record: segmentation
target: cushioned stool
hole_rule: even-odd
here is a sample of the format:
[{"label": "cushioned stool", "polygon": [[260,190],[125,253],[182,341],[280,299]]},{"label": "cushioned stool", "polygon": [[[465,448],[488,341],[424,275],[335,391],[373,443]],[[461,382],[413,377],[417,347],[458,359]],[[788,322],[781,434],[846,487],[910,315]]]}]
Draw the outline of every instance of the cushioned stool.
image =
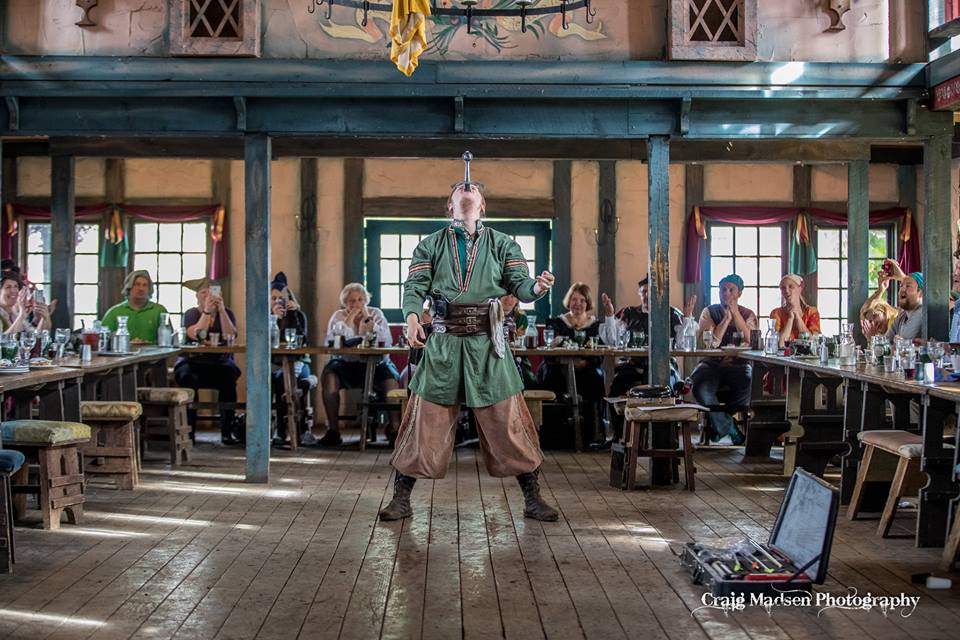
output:
[{"label": "cushioned stool", "polygon": [[901,497],[905,495],[917,496],[920,488],[926,484],[926,476],[919,470],[922,452],[922,436],[901,430],[875,430],[861,432],[857,435],[865,447],[859,467],[855,486],[848,509],[848,519],[853,520],[859,513],[865,487],[869,483],[876,482],[891,483],[886,503],[878,526],[877,535],[884,537],[888,535]]},{"label": "cushioned stool", "polygon": [[143,450],[155,442],[160,443],[169,451],[170,464],[176,466],[189,461],[192,454],[192,444],[187,411],[195,396],[194,389],[174,387],[146,387],[138,389],[138,399],[142,408],[142,414],[140,419]]},{"label": "cushioned stool", "polygon": [[15,559],[14,546],[13,511],[10,477],[21,468],[26,460],[22,452],[13,450],[0,450],[0,573],[12,573],[13,563]]},{"label": "cushioned stool", "polygon": [[[12,477],[13,502],[15,518],[22,519],[26,510],[26,494],[37,494],[44,529],[59,529],[62,512],[66,512],[69,522],[78,525],[83,515],[84,489],[84,475],[82,453],[78,446],[89,442],[91,431],[89,426],[79,423],[41,420],[13,420],[0,424],[0,435],[5,447],[22,452],[26,458],[26,463]],[[29,485],[29,465],[38,464],[38,481],[36,485]]]},{"label": "cushioned stool", "polygon": [[118,489],[134,489],[139,483],[139,465],[136,434],[138,422],[142,412],[141,403],[125,401],[83,401],[81,405],[81,414],[83,422],[91,427],[91,440],[81,447],[85,462],[85,473],[90,476],[103,476],[113,479]]}]

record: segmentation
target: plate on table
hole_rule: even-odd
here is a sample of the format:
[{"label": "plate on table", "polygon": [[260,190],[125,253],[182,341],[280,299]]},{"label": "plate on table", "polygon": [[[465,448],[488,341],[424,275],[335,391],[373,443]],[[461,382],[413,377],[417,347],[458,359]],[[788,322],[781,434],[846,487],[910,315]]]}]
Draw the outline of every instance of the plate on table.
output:
[{"label": "plate on table", "polygon": [[137,350],[135,351],[125,351],[121,352],[115,351],[101,351],[97,352],[97,355],[107,357],[117,357],[138,355],[141,351]]},{"label": "plate on table", "polygon": [[37,358],[30,358],[29,368],[34,369],[53,368],[56,366],[50,359],[46,358],[39,357]]},{"label": "plate on table", "polygon": [[11,360],[4,359],[0,361],[0,374],[16,374],[29,373],[29,366],[15,366]]}]

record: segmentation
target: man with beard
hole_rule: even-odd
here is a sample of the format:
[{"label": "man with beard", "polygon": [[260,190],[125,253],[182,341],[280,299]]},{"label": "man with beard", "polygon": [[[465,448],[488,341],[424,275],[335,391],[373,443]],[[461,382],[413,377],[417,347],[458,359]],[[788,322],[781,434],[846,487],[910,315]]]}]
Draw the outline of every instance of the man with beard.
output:
[{"label": "man with beard", "polygon": [[884,334],[891,341],[898,337],[908,339],[921,338],[923,329],[922,322],[922,315],[924,280],[923,274],[919,272],[914,272],[908,275],[904,273],[896,261],[887,258],[878,279],[878,288],[867,300],[861,309],[861,313],[873,307],[885,294],[891,280],[899,281],[898,302],[899,312],[892,325],[884,331],[880,331],[879,320],[871,335]]},{"label": "man with beard", "polygon": [[[464,181],[454,185],[447,204],[451,224],[423,239],[414,251],[404,289],[403,305],[407,339],[412,348],[424,347],[422,358],[409,384],[410,399],[400,427],[391,464],[396,469],[392,501],[379,513],[382,520],[397,520],[411,516],[410,495],[416,478],[443,478],[454,446],[454,432],[461,403],[472,409],[478,425],[482,456],[489,473],[495,477],[516,476],[524,495],[524,516],[543,521],[556,521],[559,514],[539,497],[538,474],[542,459],[537,430],[522,397],[523,384],[503,336],[501,297],[510,294],[527,303],[542,297],[554,285],[554,276],[546,270],[535,279],[529,276],[527,263],[518,245],[510,236],[486,227],[481,220],[486,208],[481,185],[469,180],[469,152],[463,155],[468,164]],[[425,296],[432,298],[432,333],[427,341],[420,316]]]}]

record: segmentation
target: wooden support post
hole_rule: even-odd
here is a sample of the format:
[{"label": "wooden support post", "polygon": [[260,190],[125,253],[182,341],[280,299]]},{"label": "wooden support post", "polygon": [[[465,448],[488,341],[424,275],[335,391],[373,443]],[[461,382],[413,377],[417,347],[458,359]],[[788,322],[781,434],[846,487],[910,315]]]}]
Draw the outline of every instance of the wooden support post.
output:
[{"label": "wooden support post", "polygon": [[[700,164],[687,164],[684,168],[685,196],[683,216],[687,217],[694,208],[703,204],[704,198],[704,167]],[[709,284],[701,280],[700,282],[684,283],[684,303],[693,295],[697,296],[698,302],[694,317],[698,318],[697,312],[709,304]],[[689,373],[686,360],[684,358],[684,374]]]},{"label": "wooden support post", "polygon": [[[670,279],[669,240],[669,138],[662,136],[653,136],[647,140],[648,168],[648,212],[649,246],[648,270],[650,282],[649,289],[649,384],[654,385],[669,385],[670,331],[670,302],[669,283]],[[667,485],[672,483],[674,461],[661,458],[652,458],[651,463],[651,484],[656,485]],[[654,428],[651,442],[654,449],[667,449],[673,447],[671,429]]]},{"label": "wooden support post", "polygon": [[300,284],[299,298],[301,309],[307,317],[307,325],[314,334],[313,341],[317,344],[321,344],[323,339],[321,327],[318,323],[316,311],[317,301],[317,289],[318,239],[317,224],[318,164],[316,158],[301,158],[300,163],[300,193],[299,236],[299,262]]},{"label": "wooden support post", "polygon": [[344,163],[343,206],[344,226],[344,263],[343,282],[362,282],[364,271],[364,233],[362,201],[364,174],[364,160],[359,158],[345,158]]},{"label": "wooden support post", "polygon": [[853,323],[855,340],[861,344],[865,343],[859,320],[859,310],[868,296],[869,280],[868,258],[869,250],[869,163],[865,160],[853,160],[848,163],[848,305],[847,315],[848,322]]},{"label": "wooden support post", "polygon": [[55,327],[72,327],[75,259],[75,242],[74,157],[61,155],[52,157],[51,184],[51,236],[52,240],[51,279],[50,291],[46,292],[48,301],[56,299],[58,303],[52,318]]},{"label": "wooden support post", "polygon": [[670,274],[669,251],[669,141],[667,137],[655,136],[649,138],[647,143],[648,157],[648,187],[649,247],[648,272],[650,277],[649,300],[650,309],[649,320],[649,331],[650,385],[664,385],[669,383],[670,331],[670,310],[669,287]]},{"label": "wooden support post", "polygon": [[[122,301],[122,286],[126,271],[125,266],[115,267],[100,267],[100,277],[101,283],[98,303],[99,303],[98,315],[102,317],[106,310]],[[108,158],[105,162],[105,194],[107,202],[113,204],[123,202],[125,197],[125,187],[124,160],[119,158]],[[109,228],[113,210],[107,210],[101,220],[104,229]],[[101,242],[105,242],[103,233],[101,231]],[[151,274],[155,277],[160,274]]]},{"label": "wooden support post", "polygon": [[[557,291],[563,292],[572,284],[570,266],[572,246],[571,231],[571,195],[572,163],[568,160],[558,160],[553,162],[553,189],[554,221],[553,236],[554,274],[556,278]],[[552,295],[552,309],[555,314],[563,314],[562,295]]]},{"label": "wooden support post", "polygon": [[269,481],[271,402],[271,346],[269,322],[270,309],[268,284],[270,275],[271,173],[271,138],[263,133],[245,136],[245,282],[247,399],[246,448],[246,482],[265,483]]},{"label": "wooden support post", "polygon": [[948,338],[950,319],[948,309],[949,293],[951,289],[952,253],[951,205],[951,135],[941,134],[929,138],[924,145],[925,212],[921,232],[923,240],[922,252],[922,264],[925,280],[923,314],[924,337],[932,337],[943,340]]},{"label": "wooden support post", "polygon": [[618,299],[616,288],[616,252],[617,204],[616,161],[599,161],[598,213],[597,228],[597,252],[599,277],[597,297],[602,292],[609,294],[614,300]]}]

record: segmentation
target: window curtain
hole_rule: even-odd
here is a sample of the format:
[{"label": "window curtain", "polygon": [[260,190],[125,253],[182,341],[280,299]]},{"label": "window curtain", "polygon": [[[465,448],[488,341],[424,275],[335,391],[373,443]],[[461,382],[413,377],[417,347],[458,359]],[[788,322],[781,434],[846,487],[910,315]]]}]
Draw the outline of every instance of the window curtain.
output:
[{"label": "window curtain", "polygon": [[208,274],[209,278],[216,280],[229,276],[226,240],[226,224],[224,208],[219,204],[196,206],[187,205],[179,206],[135,205],[123,204],[119,207],[125,215],[152,222],[190,222],[212,218],[210,227],[211,249],[209,259]]},{"label": "window curtain", "polygon": [[[105,212],[111,211],[110,222],[104,232],[104,240],[101,244],[100,267],[127,267],[129,247],[125,228],[126,218],[132,216],[152,222],[188,222],[212,218],[210,229],[211,237],[211,252],[209,258],[208,274],[211,279],[222,279],[228,275],[228,266],[226,240],[226,223],[224,209],[221,204],[203,205],[140,205],[103,203],[75,207],[75,217],[77,221],[99,221]],[[24,216],[48,222],[52,216],[49,206],[36,206],[8,203],[3,221],[1,250],[3,258],[12,257],[15,238],[18,232],[17,217]]]},{"label": "window curtain", "polygon": [[[120,220],[120,215],[115,206],[107,203],[99,203],[91,205],[75,206],[74,213],[76,222],[100,222],[104,213],[111,212],[111,221],[104,233],[103,241],[100,246],[99,263],[101,267],[127,267],[127,241]],[[51,209],[47,206],[35,206],[11,203],[7,203],[5,214],[3,218],[2,240],[0,247],[3,258],[13,257],[13,247],[19,230],[17,219],[22,216],[47,223],[52,219]]]},{"label": "window curtain", "polygon": [[[707,238],[706,221],[734,224],[759,225],[789,223],[789,234],[788,245],[790,270],[799,275],[808,275],[816,271],[817,259],[812,236],[815,223],[819,221],[842,226],[847,225],[847,215],[822,209],[810,208],[747,206],[717,207],[706,206],[694,208],[687,221],[686,246],[684,269],[684,282],[691,283],[701,281],[701,260]],[[907,273],[921,270],[919,239],[911,210],[903,207],[895,207],[869,213],[869,224],[874,225],[894,221],[901,221],[900,244],[897,260],[901,268]]]}]

